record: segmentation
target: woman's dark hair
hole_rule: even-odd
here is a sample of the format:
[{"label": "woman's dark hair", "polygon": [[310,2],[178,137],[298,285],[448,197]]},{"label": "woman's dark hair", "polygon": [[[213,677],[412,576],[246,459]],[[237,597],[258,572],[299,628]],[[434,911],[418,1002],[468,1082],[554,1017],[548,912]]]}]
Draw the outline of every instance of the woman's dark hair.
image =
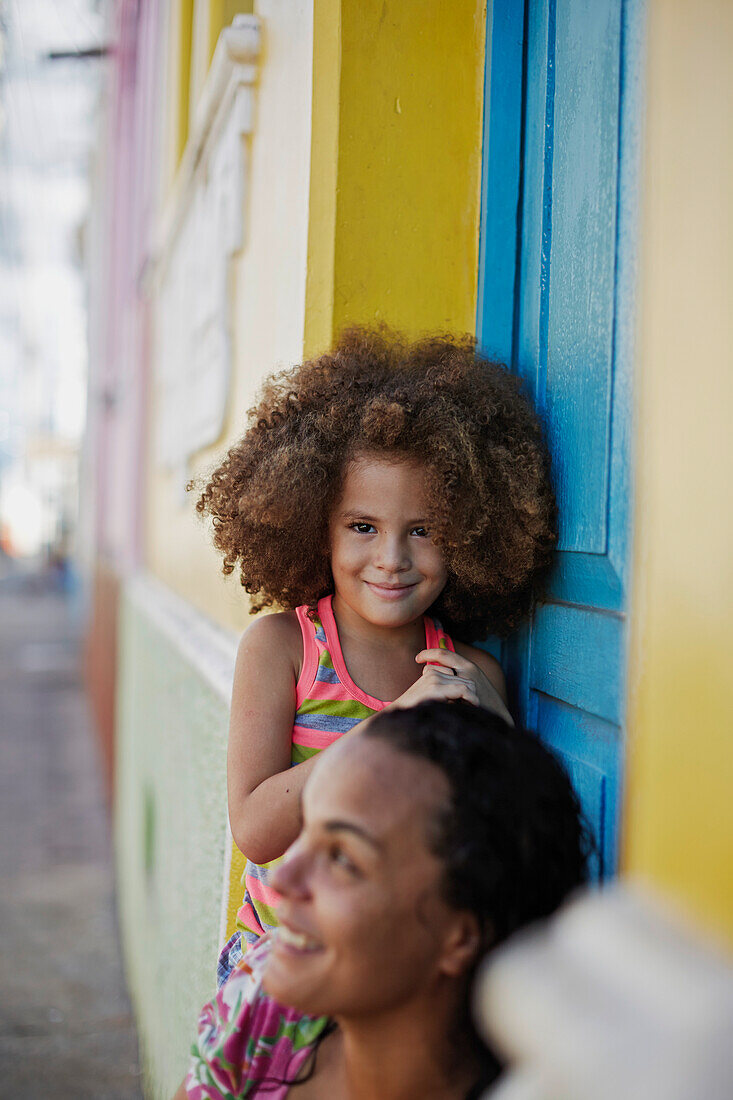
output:
[{"label": "woman's dark hair", "polygon": [[494,947],[523,925],[552,913],[572,891],[586,880],[590,841],[576,794],[562,765],[534,734],[511,728],[500,716],[462,701],[427,702],[410,709],[386,710],[373,718],[362,736],[381,739],[399,751],[430,761],[446,775],[452,796],[441,817],[432,823],[428,845],[444,864],[444,898],[453,908],[469,910],[477,917],[483,933],[482,951]]},{"label": "woman's dark hair", "polygon": [[[462,702],[427,702],[410,709],[385,710],[374,717],[362,736],[383,740],[393,748],[436,765],[448,779],[451,800],[437,820],[431,821],[428,845],[444,865],[443,898],[456,909],[468,910],[477,917],[483,938],[469,980],[482,956],[524,925],[550,915],[587,877],[587,856],[593,844],[582,817],[578,799],[563,766],[535,735],[509,727],[500,716]],[[470,1012],[470,979],[461,1017],[455,1023],[455,1050],[470,1048],[481,1070],[476,1095],[497,1079],[503,1066],[494,1052],[477,1035]]]},{"label": "woman's dark hair", "polygon": [[250,410],[248,430],[212,474],[197,503],[199,513],[213,517],[214,545],[222,555],[225,575],[238,568],[241,584],[253,598],[253,611],[276,603],[286,610],[304,604],[314,610],[319,599],[334,590],[329,561],[328,523],[350,460],[361,453],[421,462],[427,473],[427,522],[446,563],[448,581],[433,610],[451,633],[466,640],[508,631],[527,613],[549,567],[556,538],[556,509],[549,473],[549,461],[539,421],[516,376],[477,354],[475,337],[439,335],[412,342],[383,326],[378,331],[355,327],[343,333],[334,350],[265,381],[259,404]]}]

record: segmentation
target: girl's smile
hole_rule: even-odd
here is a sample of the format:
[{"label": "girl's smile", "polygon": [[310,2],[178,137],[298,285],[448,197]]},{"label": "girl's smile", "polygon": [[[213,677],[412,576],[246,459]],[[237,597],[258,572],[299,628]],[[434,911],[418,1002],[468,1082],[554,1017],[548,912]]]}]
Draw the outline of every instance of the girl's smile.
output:
[{"label": "girl's smile", "polygon": [[388,600],[395,600],[400,599],[410,594],[415,587],[415,583],[396,585],[387,585],[374,582],[367,582],[370,589],[377,595]]},{"label": "girl's smile", "polygon": [[425,468],[418,463],[390,456],[361,455],[350,464],[344,478],[341,494],[334,508],[329,525],[331,562],[335,593],[334,609],[337,616],[351,613],[364,622],[392,629],[414,623],[429,609],[445,586],[447,576],[441,553],[432,541],[426,522]]}]

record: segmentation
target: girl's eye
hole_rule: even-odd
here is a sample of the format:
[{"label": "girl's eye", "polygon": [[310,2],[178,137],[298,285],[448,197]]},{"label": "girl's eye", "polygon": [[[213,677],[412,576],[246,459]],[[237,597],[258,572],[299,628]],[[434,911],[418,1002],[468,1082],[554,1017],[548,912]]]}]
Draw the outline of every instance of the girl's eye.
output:
[{"label": "girl's eye", "polygon": [[361,534],[368,534],[374,531],[375,529],[372,524],[364,522],[349,524],[350,528]]},{"label": "girl's eye", "polygon": [[424,527],[420,526],[412,529],[410,534],[420,537],[429,537],[429,531]]}]

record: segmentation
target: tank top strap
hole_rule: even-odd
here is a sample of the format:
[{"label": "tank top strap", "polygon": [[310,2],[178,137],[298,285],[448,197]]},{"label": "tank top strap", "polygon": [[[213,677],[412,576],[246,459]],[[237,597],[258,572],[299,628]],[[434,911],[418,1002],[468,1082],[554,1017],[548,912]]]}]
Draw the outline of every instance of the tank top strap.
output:
[{"label": "tank top strap", "polygon": [[[387,703],[368,694],[355,684],[346,665],[341,646],[337,625],[332,606],[332,596],[330,595],[321,599],[318,604],[318,614],[324,638],[323,647],[332,667],[333,683],[338,686],[343,698],[354,700],[363,708],[368,708],[371,712],[383,709]],[[367,717],[367,712],[360,716]]]},{"label": "tank top strap", "polygon": [[303,660],[300,674],[296,687],[296,709],[300,706],[304,699],[307,698],[315,679],[321,653],[325,645],[325,636],[321,623],[308,618],[308,605],[301,605],[296,608],[296,614],[301,630],[303,649]]},{"label": "tank top strap", "polygon": [[426,616],[425,617],[426,648],[430,649],[435,648],[443,648],[455,653],[455,647],[451,638],[444,630],[439,620]]}]

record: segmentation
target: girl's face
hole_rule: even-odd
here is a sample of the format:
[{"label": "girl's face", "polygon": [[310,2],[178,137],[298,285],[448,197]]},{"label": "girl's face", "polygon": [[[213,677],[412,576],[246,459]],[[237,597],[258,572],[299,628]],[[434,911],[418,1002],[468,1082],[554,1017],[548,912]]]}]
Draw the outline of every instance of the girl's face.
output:
[{"label": "girl's face", "polygon": [[302,832],[273,873],[272,884],[282,894],[278,912],[281,926],[275,936],[264,979],[266,991],[277,1000],[314,1015],[328,1015],[349,1018],[393,1009],[434,991],[439,974],[457,976],[455,949],[460,940],[465,948],[465,915],[452,910],[440,897],[441,863],[427,848],[430,823],[449,800],[448,782],[436,766],[390,748],[384,742],[358,737],[346,740],[322,755],[304,789]]},{"label": "girl's face", "polygon": [[417,621],[433,603],[445,586],[447,576],[441,553],[433,543],[426,525],[426,472],[419,463],[372,455],[361,455],[347,467],[340,496],[332,512],[329,529],[332,574],[337,602],[374,626],[399,627]]}]

